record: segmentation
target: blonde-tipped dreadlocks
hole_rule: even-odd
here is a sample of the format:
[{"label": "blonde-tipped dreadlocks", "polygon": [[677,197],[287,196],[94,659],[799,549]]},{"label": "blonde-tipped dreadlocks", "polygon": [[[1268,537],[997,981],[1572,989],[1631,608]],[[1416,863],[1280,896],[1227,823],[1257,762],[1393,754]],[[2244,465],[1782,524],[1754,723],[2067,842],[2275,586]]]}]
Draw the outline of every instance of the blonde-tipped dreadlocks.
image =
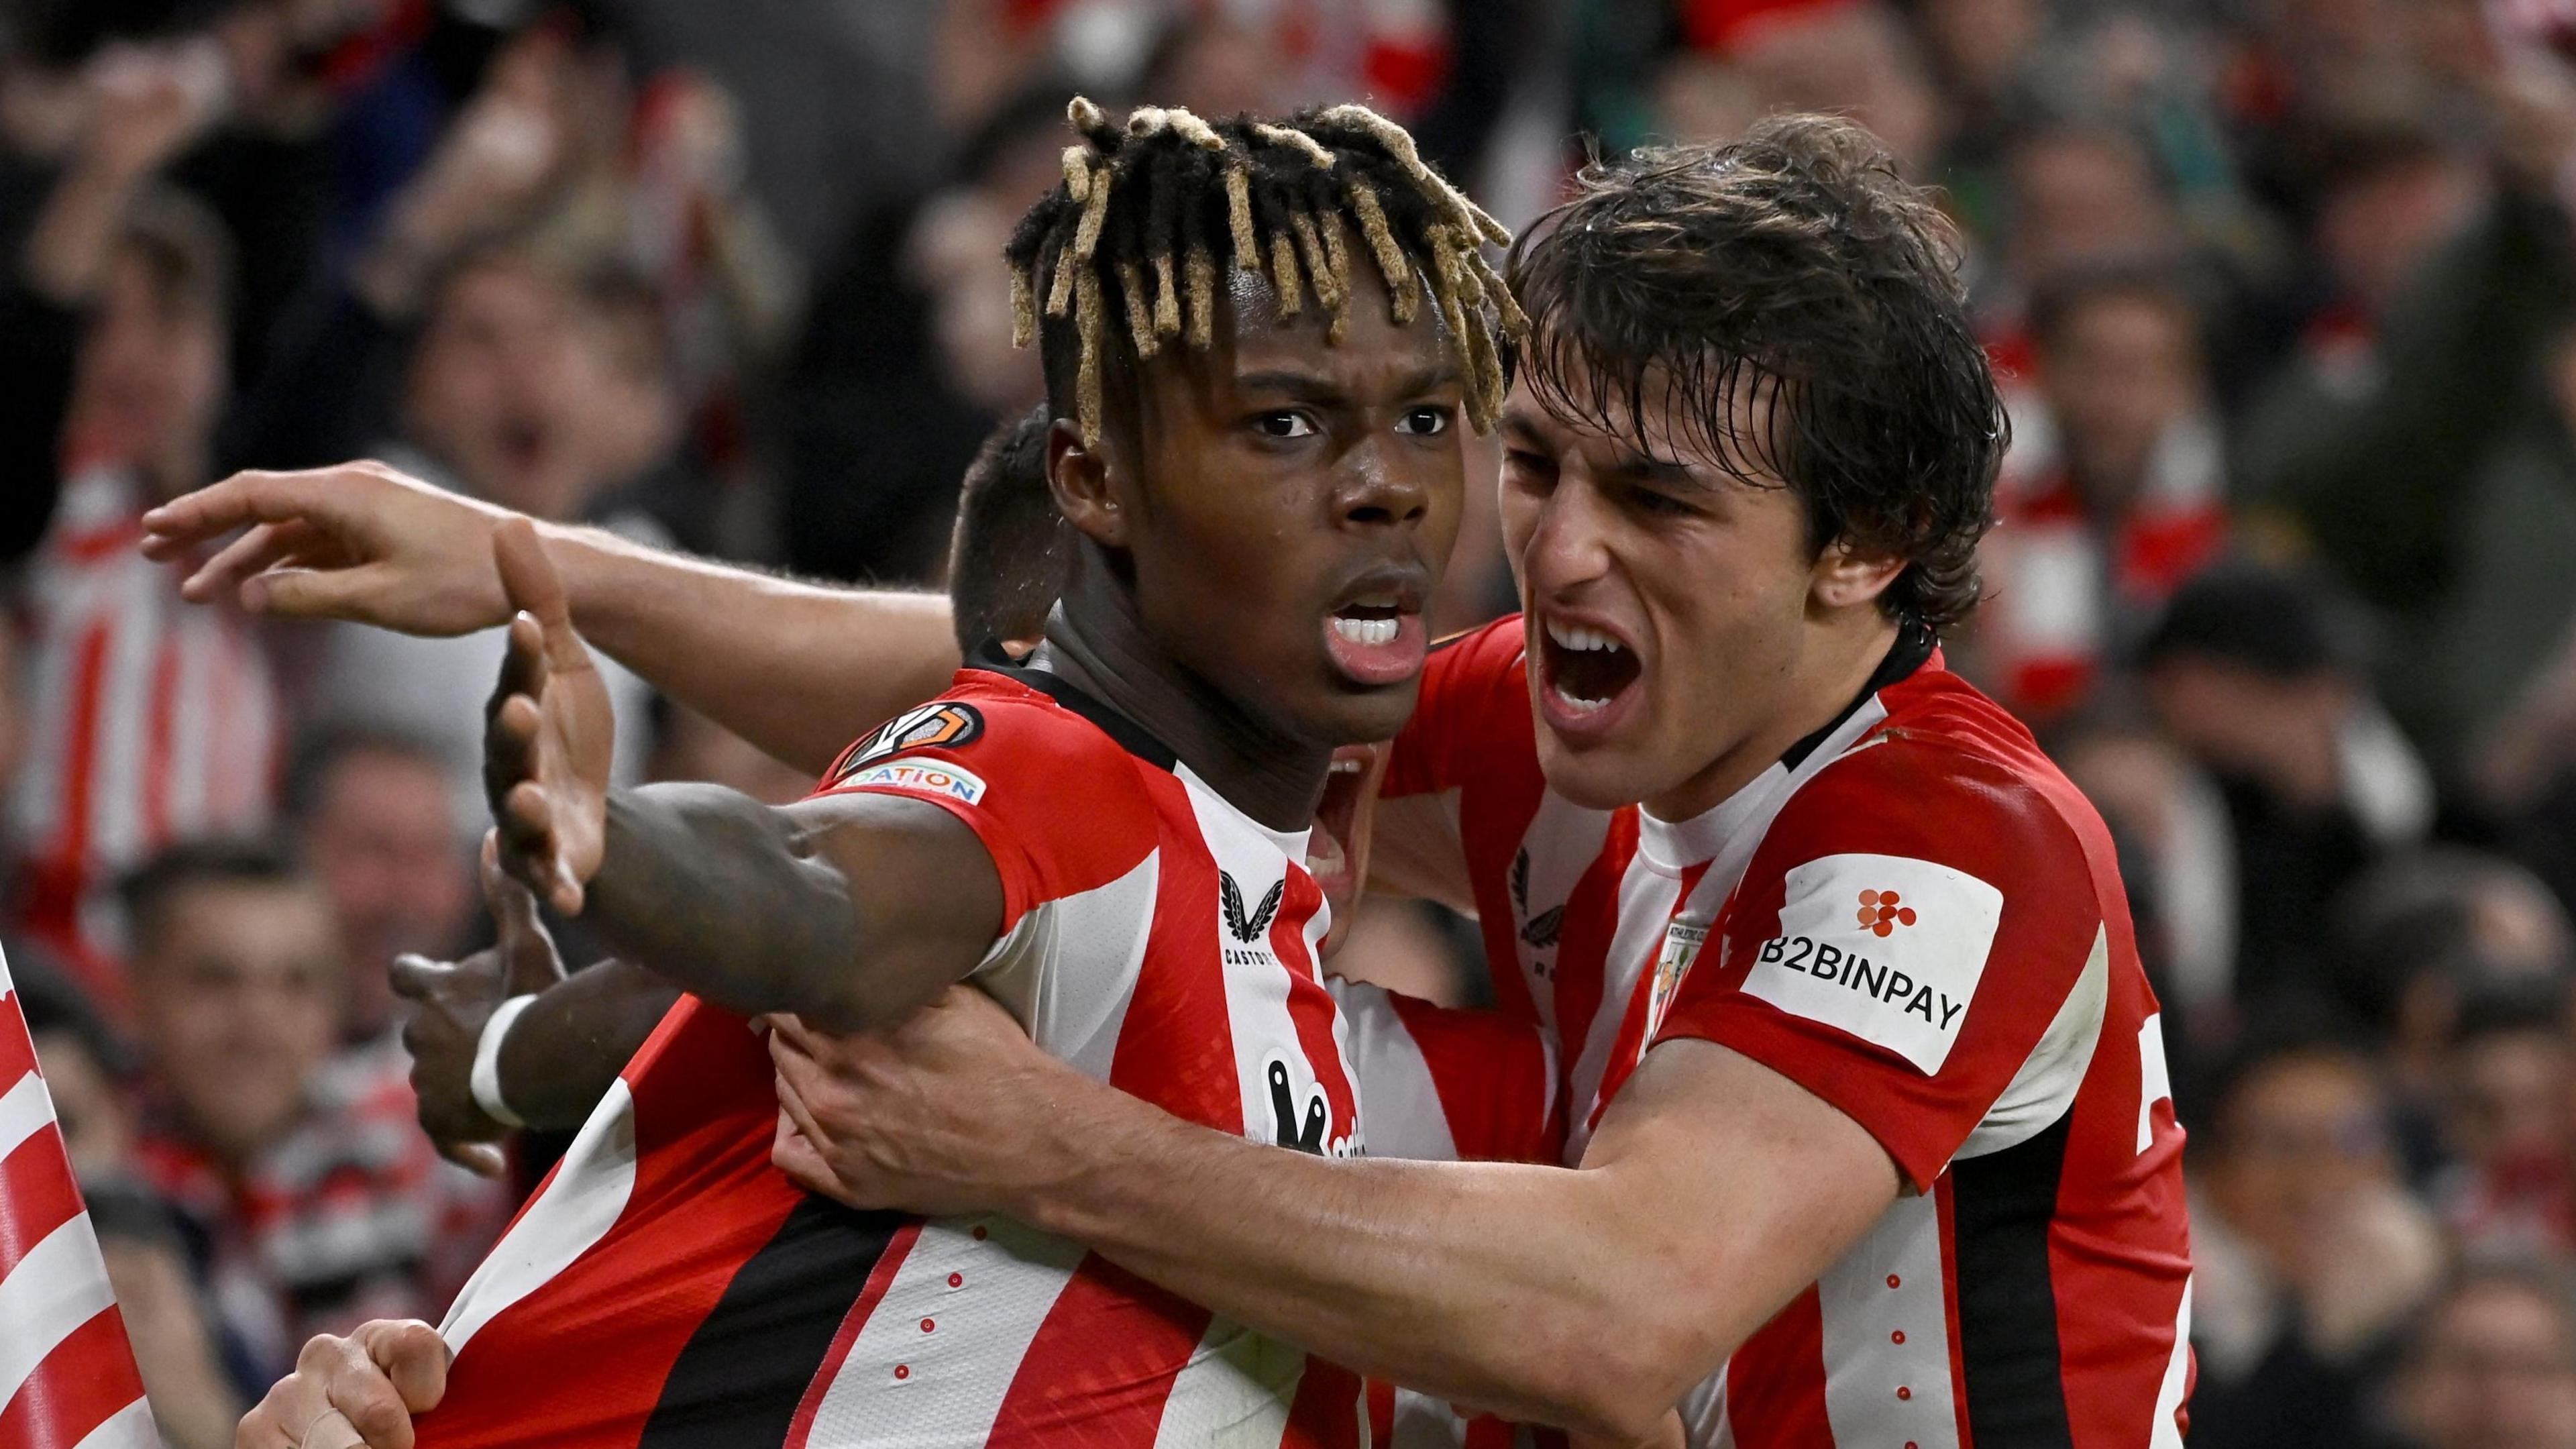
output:
[{"label": "blonde-tipped dreadlocks", "polygon": [[1468,416],[1479,432],[1491,429],[1504,389],[1504,357],[1527,322],[1478,248],[1510,241],[1507,231],[1426,165],[1403,128],[1357,104],[1305,112],[1277,125],[1239,117],[1211,122],[1179,108],[1140,107],[1119,127],[1089,100],[1076,97],[1066,113],[1081,142],[1062,153],[1063,182],[1026,213],[1009,243],[1016,342],[1044,341],[1051,380],[1068,361],[1074,370],[1055,395],[1071,397],[1087,444],[1101,436],[1102,363],[1108,347],[1123,345],[1138,359],[1154,357],[1168,339],[1202,350],[1211,344],[1220,264],[1268,280],[1283,316],[1298,316],[1308,295],[1329,319],[1328,340],[1339,343],[1347,331],[1354,265],[1372,262],[1387,285],[1393,321],[1411,322],[1425,284],[1465,363]]}]

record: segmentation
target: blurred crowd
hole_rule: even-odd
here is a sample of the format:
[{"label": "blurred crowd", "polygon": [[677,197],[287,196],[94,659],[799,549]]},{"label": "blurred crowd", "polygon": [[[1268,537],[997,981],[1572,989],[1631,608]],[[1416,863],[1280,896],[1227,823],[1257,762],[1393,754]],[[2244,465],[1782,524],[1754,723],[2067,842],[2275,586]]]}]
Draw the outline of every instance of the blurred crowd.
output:
[{"label": "blurred crowd", "polygon": [[[1258,112],[1360,97],[1413,126],[1427,154],[1515,226],[1543,212],[1589,149],[1725,136],[1773,109],[1841,109],[1872,125],[1957,218],[1974,313],[2005,376],[2014,437],[1983,562],[1991,597],[1951,654],[2030,723],[2112,822],[2150,970],[2194,1183],[2194,1445],[2576,1449],[2576,293],[2576,7],[2553,0],[514,0],[5,0],[0,10],[0,636],[1,933],[167,1440],[214,1446],[307,1334],[386,1314],[436,1316],[518,1196],[439,1159],[414,1122],[387,963],[488,940],[473,882],[480,713],[500,648],[490,635],[426,641],[191,606],[134,547],[141,510],[234,471],[373,458],[512,509],[815,576],[938,585],[960,472],[987,431],[1042,395],[1034,357],[1012,350],[1001,242],[1056,169],[1068,94]],[[793,773],[615,673],[625,778],[709,778],[792,799]],[[1476,997],[1472,938],[1426,907],[1374,904],[1342,965],[1450,1001]],[[1511,606],[1489,497],[1476,500],[1435,624],[1465,627]]]}]

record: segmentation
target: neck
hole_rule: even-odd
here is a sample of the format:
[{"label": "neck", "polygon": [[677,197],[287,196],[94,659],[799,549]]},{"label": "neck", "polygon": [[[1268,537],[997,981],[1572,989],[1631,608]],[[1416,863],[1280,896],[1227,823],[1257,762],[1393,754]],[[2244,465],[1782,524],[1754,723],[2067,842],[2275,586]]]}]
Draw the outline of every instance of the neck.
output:
[{"label": "neck", "polygon": [[1301,830],[1310,825],[1329,769],[1331,747],[1295,738],[1254,717],[1237,702],[1221,694],[1152,639],[1137,616],[1132,596],[1087,549],[1046,629],[1049,668],[1154,735],[1227,802],[1272,830]]},{"label": "neck", "polygon": [[1812,630],[1777,707],[1765,721],[1695,775],[1665,794],[1643,803],[1646,813],[1665,821],[1684,821],[1717,806],[1751,783],[1799,741],[1832,723],[1846,712],[1882,664],[1899,637],[1899,626],[1871,605],[1864,618],[1852,622],[1828,621]]}]

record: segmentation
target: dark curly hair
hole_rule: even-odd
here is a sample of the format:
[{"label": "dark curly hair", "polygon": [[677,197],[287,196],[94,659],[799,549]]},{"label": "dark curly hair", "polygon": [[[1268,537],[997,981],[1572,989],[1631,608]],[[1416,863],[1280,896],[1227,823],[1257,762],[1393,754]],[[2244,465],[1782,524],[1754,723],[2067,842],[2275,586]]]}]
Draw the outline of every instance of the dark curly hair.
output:
[{"label": "dark curly hair", "polygon": [[1645,148],[1614,164],[1594,163],[1579,175],[1579,192],[1513,247],[1506,274],[1533,327],[1520,364],[1538,398],[1560,417],[1625,435],[1659,457],[1676,444],[1703,451],[1748,484],[1792,487],[1804,502],[1816,551],[1840,541],[1903,558],[1909,564],[1880,599],[1889,615],[1937,630],[1960,621],[1979,599],[1975,548],[1992,521],[1992,492],[2009,433],[1990,365],[1966,318],[1954,231],[1926,193],[1903,180],[1885,149],[1861,126],[1834,116],[1786,115],[1767,118],[1731,144]]}]

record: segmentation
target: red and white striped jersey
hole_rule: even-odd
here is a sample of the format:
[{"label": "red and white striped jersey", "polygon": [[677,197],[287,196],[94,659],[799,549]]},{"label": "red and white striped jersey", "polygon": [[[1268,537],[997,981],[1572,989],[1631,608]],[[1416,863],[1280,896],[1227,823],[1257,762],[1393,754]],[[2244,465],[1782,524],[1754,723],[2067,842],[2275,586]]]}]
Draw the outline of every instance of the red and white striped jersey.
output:
[{"label": "red and white striped jersey", "polygon": [[1549,792],[1537,764],[1519,618],[1508,618],[1434,653],[1419,710],[1390,763],[1379,830],[1446,830],[1466,863],[1500,1003],[1559,1033],[1572,1110],[1566,1160],[1578,1161],[1602,1110],[1653,1042],[1684,1035],[1718,1041],[1792,1078],[1870,1129],[1903,1171],[1908,1188],[1878,1226],[1683,1405],[1696,1445],[2175,1446],[2188,1377],[2189,1233],[2156,1004],[2140,967],[2107,830],[2016,721],[1946,669],[1926,638],[1902,641],[1854,706],[1729,799],[1686,822],[1580,808]]},{"label": "red and white striped jersey", "polygon": [[[457,1353],[446,1401],[419,1421],[423,1446],[1208,1444],[1333,1445],[1369,1443],[1393,1396],[1150,1286],[1076,1245],[999,1218],[931,1219],[852,1211],[800,1192],[769,1165],[777,1108],[767,1051],[742,1019],[685,998],[653,1036],[449,1314],[442,1330]],[[1317,1154],[1360,1152],[1363,1126],[1341,1020],[1314,964],[1326,923],[1321,894],[1304,867],[1305,833],[1269,830],[1230,806],[1138,728],[1043,672],[966,670],[942,699],[894,719],[843,757],[821,789],[889,792],[938,804],[978,832],[1005,886],[1005,935],[974,975],[1055,1056],[1194,1122]]]},{"label": "red and white striped jersey", "polygon": [[[27,850],[26,906],[32,923],[85,964],[116,946],[81,919],[94,891],[173,840],[258,829],[270,819],[280,750],[281,714],[269,664],[247,620],[229,608],[195,608],[179,598],[178,573],[139,554],[140,517],[147,500],[127,469],[105,465],[81,471],[65,486],[57,518],[33,565],[29,700],[33,702],[27,758],[17,781],[13,817]],[[86,981],[115,998],[121,982]]]},{"label": "red and white striped jersey", "polygon": [[160,1443],[92,1225],[81,1197],[5,960],[0,960],[0,1445],[31,1449],[152,1449]]}]

